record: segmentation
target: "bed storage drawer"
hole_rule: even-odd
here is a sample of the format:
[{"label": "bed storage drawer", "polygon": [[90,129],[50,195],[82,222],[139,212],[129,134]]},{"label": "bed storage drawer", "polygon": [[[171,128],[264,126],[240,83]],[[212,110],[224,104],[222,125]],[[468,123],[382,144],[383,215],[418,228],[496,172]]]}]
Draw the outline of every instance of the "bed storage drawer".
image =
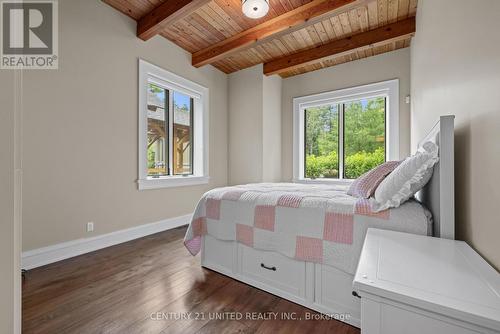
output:
[{"label": "bed storage drawer", "polygon": [[288,293],[300,298],[305,298],[305,292],[306,266],[305,262],[292,259],[275,252],[264,251],[251,248],[238,243],[238,249],[239,259],[238,263],[239,267],[239,273],[244,279],[259,282],[265,285],[260,287],[272,292],[276,289],[275,293],[283,292]]},{"label": "bed storage drawer", "polygon": [[235,271],[236,249],[236,242],[232,241],[226,241],[217,239],[209,235],[204,235],[203,246],[202,265],[206,267],[230,276]]},{"label": "bed storage drawer", "polygon": [[320,305],[333,312],[331,313],[346,313],[342,315],[350,318],[357,323],[361,316],[360,309],[361,307],[359,298],[352,295],[352,284],[353,276],[328,265],[316,264],[315,283],[315,302]]}]

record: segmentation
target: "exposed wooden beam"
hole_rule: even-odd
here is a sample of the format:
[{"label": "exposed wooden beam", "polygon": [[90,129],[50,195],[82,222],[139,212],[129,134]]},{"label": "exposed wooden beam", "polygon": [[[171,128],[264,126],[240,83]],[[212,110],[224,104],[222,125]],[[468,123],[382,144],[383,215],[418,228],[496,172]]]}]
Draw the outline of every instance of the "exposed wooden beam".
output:
[{"label": "exposed wooden beam", "polygon": [[319,46],[282,57],[273,60],[264,64],[264,74],[269,75],[278,74],[329,58],[336,56],[340,56],[355,50],[372,47],[406,38],[413,35],[416,29],[415,16],[402,21],[394,23],[375,29],[337,40],[324,45]]},{"label": "exposed wooden beam", "polygon": [[215,62],[226,57],[230,54],[256,45],[270,38],[276,38],[285,33],[290,33],[302,28],[307,25],[312,24],[328,16],[332,16],[369,2],[371,0],[314,0],[306,4],[283,14],[213,45],[207,48],[194,53],[192,56],[192,62],[193,66],[198,67]]},{"label": "exposed wooden beam", "polygon": [[139,19],[137,26],[137,36],[143,40],[147,40],[153,37],[161,31],[165,27],[183,18],[197,10],[197,9],[211,1],[209,0],[167,0]]}]

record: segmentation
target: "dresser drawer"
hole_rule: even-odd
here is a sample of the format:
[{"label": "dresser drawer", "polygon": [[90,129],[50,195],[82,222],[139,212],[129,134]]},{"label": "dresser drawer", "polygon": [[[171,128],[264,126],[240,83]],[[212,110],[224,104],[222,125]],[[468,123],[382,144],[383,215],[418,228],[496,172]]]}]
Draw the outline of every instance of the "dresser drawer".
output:
[{"label": "dresser drawer", "polygon": [[371,300],[373,297],[364,297],[361,299],[362,325],[362,332],[365,334],[397,334],[401,333],[410,334],[433,333],[446,334],[460,334],[499,333],[499,331],[478,326],[474,324],[461,321],[460,319],[450,318],[431,312],[410,306],[405,304],[401,304],[375,297],[376,300]]},{"label": "dresser drawer", "polygon": [[[304,261],[297,261],[275,252],[264,251],[251,248],[238,243],[239,265],[239,273],[246,279],[259,282],[264,284],[266,290],[276,289],[282,292],[289,293],[301,298],[305,298],[305,287],[306,265]],[[272,289],[267,289],[269,287]]]}]

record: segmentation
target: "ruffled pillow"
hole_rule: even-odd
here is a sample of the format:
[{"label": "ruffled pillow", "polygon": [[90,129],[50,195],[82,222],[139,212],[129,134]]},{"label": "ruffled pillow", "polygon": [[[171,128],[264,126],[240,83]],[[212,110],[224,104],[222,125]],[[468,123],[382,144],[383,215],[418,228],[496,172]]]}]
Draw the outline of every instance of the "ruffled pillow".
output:
[{"label": "ruffled pillow", "polygon": [[373,211],[377,212],[392,208],[398,207],[410,198],[417,192],[425,186],[432,176],[433,171],[433,167],[438,160],[438,149],[437,145],[431,142],[426,142],[416,154],[406,159],[385,178],[376,189],[374,197],[370,200],[371,206]]},{"label": "ruffled pillow", "polygon": [[401,161],[388,161],[372,169],[361,176],[354,181],[348,189],[347,194],[355,197],[368,199],[373,195],[378,186],[384,179],[388,175],[398,166],[401,164]]}]

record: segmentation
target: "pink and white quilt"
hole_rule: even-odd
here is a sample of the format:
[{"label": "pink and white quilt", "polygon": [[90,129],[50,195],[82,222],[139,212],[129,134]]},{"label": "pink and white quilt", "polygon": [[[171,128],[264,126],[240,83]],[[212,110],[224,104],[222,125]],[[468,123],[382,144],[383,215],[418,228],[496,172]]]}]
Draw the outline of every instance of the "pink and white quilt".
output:
[{"label": "pink and white quilt", "polygon": [[289,183],[260,183],[213,189],[205,194],[198,204],[185,236],[184,244],[193,256],[201,250],[202,237],[207,234],[217,239],[236,241],[253,248],[277,252],[297,260],[327,264],[351,274],[355,271],[367,229],[373,227],[424,235],[430,235],[432,230],[430,214],[417,201],[410,201],[397,208],[375,213],[371,209],[367,199],[353,197],[346,194],[347,186],[317,185]]}]

